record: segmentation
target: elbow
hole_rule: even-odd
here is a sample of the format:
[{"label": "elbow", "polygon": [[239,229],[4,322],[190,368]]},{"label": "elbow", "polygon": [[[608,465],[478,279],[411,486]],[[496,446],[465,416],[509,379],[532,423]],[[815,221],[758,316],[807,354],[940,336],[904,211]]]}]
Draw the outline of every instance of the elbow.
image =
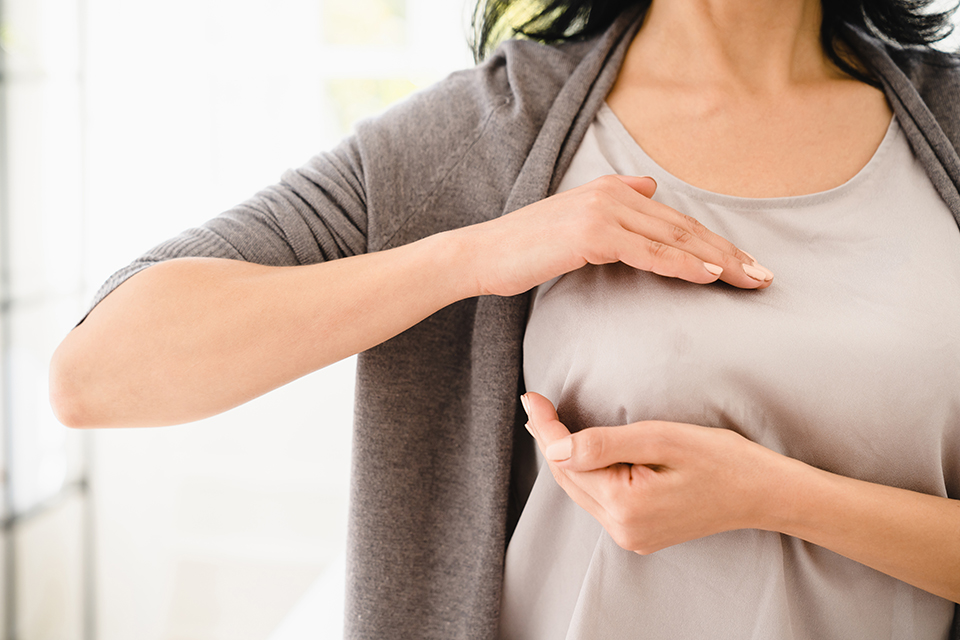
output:
[{"label": "elbow", "polygon": [[77,429],[88,428],[94,426],[87,416],[82,407],[74,398],[62,393],[51,383],[50,396],[50,403],[55,417],[61,424],[67,427]]},{"label": "elbow", "polygon": [[69,356],[69,348],[65,341],[55,352],[51,360],[49,374],[49,398],[51,407],[56,418],[63,425],[72,428],[88,428],[96,426],[88,399],[76,365]]}]

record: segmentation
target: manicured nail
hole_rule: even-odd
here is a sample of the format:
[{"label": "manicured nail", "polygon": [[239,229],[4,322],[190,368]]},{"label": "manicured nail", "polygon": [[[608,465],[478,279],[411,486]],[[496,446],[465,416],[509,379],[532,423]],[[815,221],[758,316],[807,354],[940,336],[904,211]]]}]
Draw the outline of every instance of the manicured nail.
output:
[{"label": "manicured nail", "polygon": [[752,262],[752,266],[756,267],[763,271],[767,276],[764,280],[773,280],[774,275],[771,271],[759,263],[754,256],[745,251],[741,250],[741,252],[749,258]]},{"label": "manicured nail", "polygon": [[547,459],[553,461],[561,461],[569,459],[572,453],[572,440],[569,436],[552,444],[547,447],[544,454]]},{"label": "manicured nail", "polygon": [[520,396],[521,403],[525,412],[529,419],[530,413],[529,401],[525,393]]},{"label": "manicured nail", "polygon": [[742,269],[747,275],[756,280],[763,282],[768,280],[767,273],[763,270],[752,265],[742,264]]},{"label": "manicured nail", "polygon": [[713,275],[718,277],[722,273],[723,269],[721,266],[715,264],[703,262],[705,269]]},{"label": "manicured nail", "polygon": [[535,437],[531,427],[529,421],[525,423],[524,426],[530,434],[530,435]]}]

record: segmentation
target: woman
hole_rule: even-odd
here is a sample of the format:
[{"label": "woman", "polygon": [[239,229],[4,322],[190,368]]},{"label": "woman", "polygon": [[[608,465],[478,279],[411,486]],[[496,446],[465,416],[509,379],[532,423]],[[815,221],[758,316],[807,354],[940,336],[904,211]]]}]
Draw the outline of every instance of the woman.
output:
[{"label": "woman", "polygon": [[[782,283],[740,248],[651,197],[657,187],[649,178],[604,177],[581,186],[562,184],[598,117],[619,125],[664,170],[661,179],[731,198],[801,197],[834,191],[858,179],[891,132],[891,105],[919,164],[924,199],[936,194],[937,223],[960,211],[955,67],[925,62],[930,55],[890,48],[854,29],[837,30],[838,21],[864,24],[858,8],[822,17],[817,2],[659,1],[596,11],[601,35],[553,47],[510,41],[476,70],[459,74],[359,129],[357,135],[220,218],[162,245],[106,283],[96,306],[59,348],[52,366],[52,401],[63,422],[73,426],[151,425],[191,421],[226,409],[348,355],[360,352],[346,631],[352,637],[491,637],[498,629],[505,544],[522,544],[535,465],[518,396],[523,389],[520,352],[530,298],[520,294],[570,272],[552,288],[561,292],[585,278],[605,279],[608,269],[647,274],[652,287],[675,281],[688,296],[692,288],[719,295],[744,294],[760,306]],[[949,629],[951,603],[960,600],[958,435],[951,423],[934,426],[941,485],[916,487],[908,470],[900,487],[827,473],[777,451],[776,421],[762,420],[773,435],[765,447],[742,436],[751,420],[708,425],[640,422],[611,429],[587,429],[570,438],[545,397],[527,393],[530,429],[563,489],[627,549],[644,553],[749,530],[813,544],[912,587],[902,616],[905,632]],[[876,279],[834,272],[829,299],[841,302],[863,282],[897,280],[888,268],[918,264],[915,252],[875,262]],[[851,628],[851,621],[830,622],[823,609],[795,613],[823,637]],[[589,394],[560,409],[572,428],[599,426],[601,412],[580,411]],[[506,567],[505,634],[518,617],[510,585],[529,584],[512,562]],[[943,321],[924,335],[946,355],[960,342]],[[820,46],[820,22],[832,27],[842,45]],[[953,270],[935,262],[938,286],[955,285]],[[541,287],[531,320],[544,308],[551,289]],[[780,266],[794,279],[803,256]],[[837,248],[808,234],[802,246]],[[535,358],[549,372],[549,342]],[[590,621],[569,611],[568,630]],[[900,23],[873,19],[890,36]],[[870,448],[869,431],[858,427],[860,447]],[[745,245],[765,262],[778,256]],[[907,282],[925,286],[924,270]],[[890,250],[887,237],[870,247]],[[880,91],[854,77],[879,81]]]}]

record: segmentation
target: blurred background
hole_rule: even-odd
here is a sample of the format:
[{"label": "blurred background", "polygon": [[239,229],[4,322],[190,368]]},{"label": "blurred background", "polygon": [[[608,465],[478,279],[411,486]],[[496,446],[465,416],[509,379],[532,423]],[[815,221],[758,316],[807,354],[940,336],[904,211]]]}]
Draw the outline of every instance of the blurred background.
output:
[{"label": "blurred background", "polygon": [[461,0],[175,0],[160,3],[111,0],[0,0],[0,489],[3,523],[0,551],[0,637],[6,640],[285,640],[340,637],[354,363],[342,362],[214,419],[174,428],[70,432],[55,421],[47,402],[47,365],[54,347],[82,316],[95,290],[114,271],[156,243],[239,202],[348,133],[352,123],[472,62],[465,36],[470,8]]}]

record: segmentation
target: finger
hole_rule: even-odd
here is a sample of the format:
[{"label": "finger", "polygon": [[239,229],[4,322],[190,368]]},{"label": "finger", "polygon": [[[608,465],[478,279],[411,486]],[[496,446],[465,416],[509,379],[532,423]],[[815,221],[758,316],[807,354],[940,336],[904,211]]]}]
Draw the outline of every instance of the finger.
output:
[{"label": "finger", "polygon": [[729,240],[712,231],[692,216],[686,215],[663,203],[653,200],[645,201],[637,200],[636,204],[626,203],[631,208],[685,230],[724,253],[742,263],[752,263],[753,259]]},{"label": "finger", "polygon": [[[560,422],[553,404],[542,395],[533,392],[529,392],[521,396],[521,402],[529,418],[528,428],[536,440],[542,454],[553,443],[562,440],[570,435],[566,427]],[[582,489],[572,475],[584,475],[566,471],[557,465],[547,462],[552,474],[560,487],[580,506],[602,523],[606,520],[606,511],[590,494]]]},{"label": "finger", "polygon": [[642,465],[656,469],[670,467],[673,461],[672,439],[668,434],[670,430],[682,429],[684,425],[649,421],[614,427],[595,427],[584,429],[570,436],[556,440],[545,449],[544,458],[567,470],[584,472],[607,468],[617,464]]},{"label": "finger", "polygon": [[529,428],[542,452],[552,443],[570,435],[569,430],[561,423],[554,407],[550,400],[539,394],[533,392],[529,392],[521,396],[521,402],[529,418]]},{"label": "finger", "polygon": [[[610,195],[624,206],[619,217],[621,225],[633,232],[655,241],[689,252],[707,264],[718,265],[722,270],[721,280],[742,288],[765,288],[773,280],[773,273],[758,263],[754,257],[737,247],[733,243],[710,230],[692,216],[685,215],[662,203],[651,200],[646,191],[646,185],[650,183],[656,184],[651,177],[635,178],[627,176],[607,176],[597,180],[597,186],[608,191]],[[619,185],[631,186],[626,190]]]},{"label": "finger", "polygon": [[649,176],[643,176],[639,177],[633,176],[618,175],[614,176],[635,191],[647,198],[652,198],[658,186],[655,179]]},{"label": "finger", "polygon": [[[614,254],[612,258],[601,257],[606,262],[619,261],[639,270],[647,271],[658,275],[682,279],[690,282],[702,284],[714,282],[723,275],[723,266],[708,262],[688,252],[665,243],[651,239],[621,228],[609,242],[609,248]],[[761,283],[757,281],[752,281],[743,288],[759,288]]]},{"label": "finger", "polygon": [[581,472],[561,468],[555,463],[549,463],[552,474],[566,494],[598,521],[619,546],[625,549],[634,550],[646,545],[638,535],[643,533],[644,529],[637,529],[633,516],[635,507],[642,506],[637,503],[643,500],[643,492],[637,492],[638,483],[648,484],[656,472],[642,465],[619,464],[593,471]]},{"label": "finger", "polygon": [[[630,209],[661,220],[677,227],[681,228],[741,262],[750,264],[755,261],[750,255],[736,247],[733,243],[712,231],[693,217],[682,213],[666,204],[653,200],[639,189],[621,189],[613,181],[601,184],[609,187],[613,196],[621,199],[622,203]],[[616,176],[622,183],[627,184],[623,176]],[[640,195],[646,196],[641,199]]]},{"label": "finger", "polygon": [[[686,224],[678,225],[676,220],[665,220],[651,215],[639,215],[625,207],[623,217],[620,222],[623,227],[641,238],[675,248],[700,260],[712,274],[717,270],[720,279],[740,288],[756,288],[769,286],[774,275],[732,244],[709,231],[698,222],[694,225]],[[719,248],[710,242],[715,238],[728,247]],[[716,265],[719,269],[712,269],[711,265]]]},{"label": "finger", "polygon": [[[566,470],[552,463],[548,463],[551,472],[555,480],[562,490],[578,505],[586,511],[604,527],[611,521],[610,513],[599,498],[603,493],[605,488],[598,477],[595,482],[586,474]],[[590,486],[588,490],[584,485]]]}]

